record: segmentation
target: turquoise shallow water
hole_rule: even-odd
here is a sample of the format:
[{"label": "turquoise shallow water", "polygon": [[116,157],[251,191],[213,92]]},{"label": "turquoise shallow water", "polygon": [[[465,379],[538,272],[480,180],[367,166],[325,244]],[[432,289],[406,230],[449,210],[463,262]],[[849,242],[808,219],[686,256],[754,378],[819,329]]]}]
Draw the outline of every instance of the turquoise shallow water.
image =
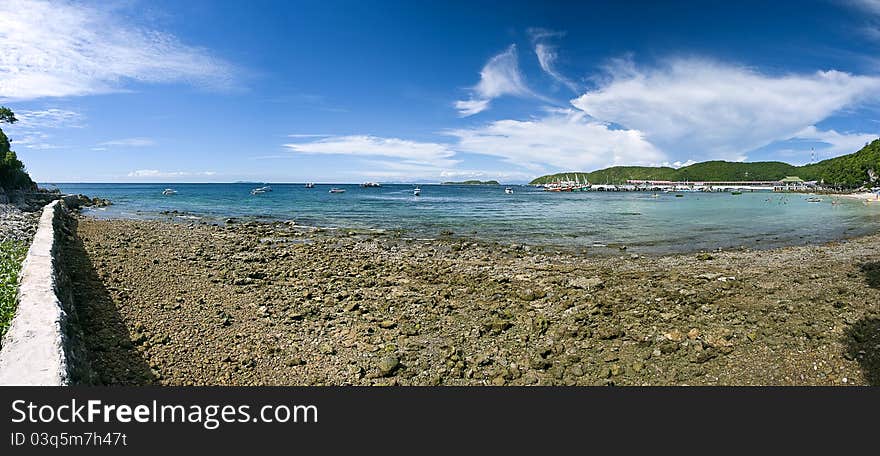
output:
[{"label": "turquoise shallow water", "polygon": [[[654,199],[649,192],[621,192],[550,193],[524,186],[514,186],[514,195],[504,194],[504,186],[457,186],[423,185],[421,197],[412,196],[413,185],[385,185],[380,188],[362,188],[358,185],[319,185],[309,190],[301,184],[272,184],[273,191],[258,196],[249,193],[257,184],[57,184],[61,191],[111,199],[114,205],[105,209],[88,211],[91,215],[104,218],[151,218],[173,209],[209,221],[221,221],[228,217],[244,217],[269,220],[295,220],[302,225],[375,229],[400,229],[415,237],[436,237],[443,231],[493,241],[577,248],[623,244],[632,252],[656,253],[739,247],[762,248],[820,242],[880,232],[880,202],[867,205],[859,201],[823,196],[821,203],[809,203],[803,194],[746,193],[736,196],[725,193],[687,193],[682,197],[661,193]],[[175,196],[162,196],[162,190],[170,187],[179,191]],[[346,188],[344,194],[329,194],[330,187]]]}]

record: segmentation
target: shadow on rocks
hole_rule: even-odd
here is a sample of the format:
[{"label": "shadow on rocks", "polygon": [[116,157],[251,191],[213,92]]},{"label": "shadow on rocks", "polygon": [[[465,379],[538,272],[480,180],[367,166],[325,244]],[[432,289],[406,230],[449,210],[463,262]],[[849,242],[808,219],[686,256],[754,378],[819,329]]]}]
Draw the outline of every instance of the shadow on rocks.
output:
[{"label": "shadow on rocks", "polygon": [[62,243],[62,260],[72,286],[71,294],[76,307],[77,321],[91,372],[87,379],[83,377],[83,382],[100,385],[142,385],[157,384],[157,379],[144,358],[134,345],[130,334],[111,296],[95,269],[79,237],[75,235],[76,231],[76,220],[71,220],[69,231]]},{"label": "shadow on rocks", "polygon": [[870,262],[861,265],[861,272],[865,275],[868,286],[880,289],[880,262]]},{"label": "shadow on rocks", "polygon": [[846,357],[858,361],[864,374],[865,378],[869,385],[876,386],[880,386],[880,318],[863,318],[847,329],[845,333],[847,350]]}]

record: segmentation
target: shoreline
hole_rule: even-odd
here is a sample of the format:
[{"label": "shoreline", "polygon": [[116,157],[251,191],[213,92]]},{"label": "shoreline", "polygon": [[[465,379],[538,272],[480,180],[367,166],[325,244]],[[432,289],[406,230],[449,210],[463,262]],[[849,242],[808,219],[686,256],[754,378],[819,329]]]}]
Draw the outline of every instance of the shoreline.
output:
[{"label": "shoreline", "polygon": [[[498,248],[513,245],[521,245],[536,250],[602,257],[613,257],[623,255],[639,255],[652,257],[709,252],[763,250],[800,246],[805,246],[856,239],[866,236],[880,235],[880,226],[869,230],[848,228],[830,237],[809,238],[804,235],[779,241],[779,234],[768,233],[725,243],[718,242],[715,246],[684,247],[689,243],[671,244],[663,239],[633,242],[617,241],[594,241],[590,243],[553,243],[538,239],[523,239],[518,237],[505,242],[492,236],[485,236],[475,233],[461,233],[439,228],[436,233],[431,233],[403,228],[380,228],[333,225],[301,224],[293,218],[258,215],[219,215],[180,210],[138,211],[105,216],[106,206],[87,207],[81,212],[84,216],[100,220],[158,221],[186,225],[226,226],[231,225],[286,225],[302,231],[372,234],[422,241],[462,241],[494,246]],[[849,199],[864,200],[863,194],[828,194]],[[788,192],[795,195],[800,192]]]},{"label": "shoreline", "polygon": [[323,231],[301,232],[284,224],[219,226],[158,221],[100,220],[79,216],[76,241],[65,249],[81,287],[75,302],[91,302],[85,329],[93,346],[109,346],[97,364],[101,384],[328,385],[880,385],[880,267],[877,234],[821,244],[770,249],[648,256],[598,257],[513,246],[488,245],[455,238],[419,241],[386,235]]},{"label": "shoreline", "polygon": [[870,202],[880,202],[880,194],[876,193],[866,192],[860,193],[853,193],[836,195],[850,199],[855,199]]}]

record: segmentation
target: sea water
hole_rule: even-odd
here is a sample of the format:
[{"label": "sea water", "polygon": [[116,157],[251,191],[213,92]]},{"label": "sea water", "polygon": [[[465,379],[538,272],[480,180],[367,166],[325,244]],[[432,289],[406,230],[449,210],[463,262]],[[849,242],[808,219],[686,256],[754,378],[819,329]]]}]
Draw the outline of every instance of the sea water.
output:
[{"label": "sea water", "polygon": [[[89,215],[102,218],[157,218],[172,210],[185,219],[222,223],[228,218],[263,220],[293,220],[302,225],[331,228],[399,230],[409,237],[432,238],[450,233],[482,240],[568,248],[613,249],[626,245],[629,252],[662,253],[747,247],[761,248],[822,242],[880,232],[880,204],[821,195],[822,202],[808,202],[805,194],[764,192],[724,193],[685,192],[681,198],[669,193],[636,192],[594,192],[554,193],[527,186],[512,186],[514,194],[506,194],[503,186],[421,185],[421,196],[413,196],[414,185],[388,184],[378,188],[364,188],[358,185],[319,184],[309,190],[302,184],[270,184],[274,191],[253,195],[250,190],[265,184],[56,184],[60,191],[110,199],[113,206],[86,211]],[[167,197],[161,193],[166,188],[174,188],[178,193]],[[345,188],[346,193],[330,194],[331,187]]]}]

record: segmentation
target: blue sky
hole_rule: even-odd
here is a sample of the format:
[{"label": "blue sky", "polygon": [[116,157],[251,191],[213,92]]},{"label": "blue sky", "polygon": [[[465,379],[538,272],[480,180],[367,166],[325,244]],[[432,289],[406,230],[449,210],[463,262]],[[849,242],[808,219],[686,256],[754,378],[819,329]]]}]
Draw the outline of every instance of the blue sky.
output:
[{"label": "blue sky", "polygon": [[880,0],[769,2],[564,2],[499,2],[175,1],[166,0],[80,1],[0,0],[0,103],[13,109],[22,122],[4,128],[32,175],[40,182],[186,182],[251,180],[275,182],[431,182],[477,178],[519,183],[549,172],[596,169],[612,165],[680,165],[699,160],[781,160],[798,164],[830,157],[855,151],[880,134]]}]

